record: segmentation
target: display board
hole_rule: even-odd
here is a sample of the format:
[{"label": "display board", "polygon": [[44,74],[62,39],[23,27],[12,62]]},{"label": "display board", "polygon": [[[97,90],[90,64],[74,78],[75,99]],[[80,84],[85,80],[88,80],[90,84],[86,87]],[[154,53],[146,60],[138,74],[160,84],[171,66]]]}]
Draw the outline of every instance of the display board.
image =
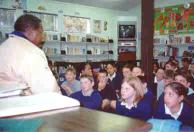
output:
[{"label": "display board", "polygon": [[154,26],[155,35],[161,35],[178,33],[179,34],[189,34],[194,33],[194,3],[192,3],[191,2],[190,7],[186,7],[183,5],[171,6],[163,8],[157,8],[155,9]]}]

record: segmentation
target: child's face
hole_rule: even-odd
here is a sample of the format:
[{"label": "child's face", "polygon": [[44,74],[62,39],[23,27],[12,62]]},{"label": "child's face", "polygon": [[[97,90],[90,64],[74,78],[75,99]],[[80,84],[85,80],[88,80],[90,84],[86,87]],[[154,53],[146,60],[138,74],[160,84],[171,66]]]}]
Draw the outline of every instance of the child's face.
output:
[{"label": "child's face", "polygon": [[175,68],[169,64],[166,64],[165,66],[165,70],[174,70]]},{"label": "child's face", "polygon": [[104,73],[99,73],[98,76],[98,80],[101,82],[109,80],[108,79],[107,75]]},{"label": "child's face", "polygon": [[164,70],[163,69],[159,69],[156,74],[156,77],[158,81],[159,81],[163,80],[164,76]]},{"label": "child's face", "polygon": [[84,69],[82,71],[83,74],[92,75],[92,70],[90,65],[88,64],[86,65],[85,65]]},{"label": "child's face", "polygon": [[108,64],[107,66],[107,70],[108,74],[112,75],[115,71],[115,69],[112,65]]},{"label": "child's face", "polygon": [[82,91],[86,92],[92,89],[94,84],[94,82],[92,82],[87,78],[81,78],[80,80],[80,84]]},{"label": "child's face", "polygon": [[123,75],[125,78],[129,78],[131,75],[131,70],[128,68],[123,68],[122,71]]},{"label": "child's face", "polygon": [[187,88],[188,88],[190,84],[188,82],[186,79],[187,78],[182,77],[184,76],[178,75],[176,76],[175,77],[175,81],[180,83],[186,87]]},{"label": "child's face", "polygon": [[137,67],[134,67],[132,70],[132,76],[138,76],[142,75],[142,72],[141,68]]},{"label": "child's face", "polygon": [[65,74],[65,77],[67,81],[71,81],[75,79],[75,76],[73,72],[69,71]]},{"label": "child's face", "polygon": [[174,81],[173,78],[164,78],[164,84],[166,85]]},{"label": "child's face", "polygon": [[123,82],[122,86],[121,87],[121,95],[124,100],[131,98],[135,96],[135,91],[127,82]]},{"label": "child's face", "polygon": [[183,97],[178,95],[176,94],[178,93],[176,93],[172,90],[170,86],[167,86],[164,91],[164,102],[167,106],[168,108],[172,108],[176,107],[180,104],[183,99]]},{"label": "child's face", "polygon": [[154,72],[158,70],[158,66],[155,64],[153,64],[153,70]]}]

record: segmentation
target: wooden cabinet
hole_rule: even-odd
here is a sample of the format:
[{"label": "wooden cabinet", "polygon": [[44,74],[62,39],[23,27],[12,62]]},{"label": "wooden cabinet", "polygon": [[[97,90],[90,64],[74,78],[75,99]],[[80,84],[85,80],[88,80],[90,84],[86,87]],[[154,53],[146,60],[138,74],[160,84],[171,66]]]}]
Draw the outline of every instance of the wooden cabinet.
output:
[{"label": "wooden cabinet", "polygon": [[118,61],[127,61],[136,60],[136,52],[122,52],[120,53],[119,53],[118,57]]}]

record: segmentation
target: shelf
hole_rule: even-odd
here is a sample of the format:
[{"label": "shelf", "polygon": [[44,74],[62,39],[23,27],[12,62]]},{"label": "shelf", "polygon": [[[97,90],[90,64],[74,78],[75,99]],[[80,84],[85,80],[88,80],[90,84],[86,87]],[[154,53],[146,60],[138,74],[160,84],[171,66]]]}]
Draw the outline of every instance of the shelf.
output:
[{"label": "shelf", "polygon": [[113,54],[87,54],[87,56],[104,56],[111,55]]},{"label": "shelf", "polygon": [[110,44],[111,46],[112,43],[100,43],[86,42],[68,42],[57,40],[52,40],[48,41],[45,41],[46,44],[50,44],[57,43],[67,45],[91,45],[94,46],[92,45],[104,46],[108,46]]},{"label": "shelf", "polygon": [[[169,56],[156,56],[158,57],[154,57],[154,59],[163,60],[168,60],[169,58]],[[177,56],[176,58],[175,56],[175,59],[180,60],[184,57],[181,56]],[[194,58],[191,59],[194,61]]]},{"label": "shelf", "polygon": [[57,43],[60,44],[64,42],[65,41],[53,40],[49,40],[51,41],[46,41],[43,43],[48,44],[53,44]]},{"label": "shelf", "polygon": [[[89,60],[96,61],[96,60],[100,61],[112,59],[115,57],[113,54],[109,54],[108,51],[112,49],[114,45],[111,43],[102,43],[84,42],[73,42],[55,41],[46,41],[46,42],[43,48],[46,54],[48,54],[49,58],[50,59],[54,61],[70,61],[77,62],[81,61],[84,62]],[[92,54],[85,54],[89,51],[91,51]],[[65,54],[60,54],[62,53],[67,53]],[[64,52],[61,52],[62,51]],[[73,54],[70,54],[71,53]]]},{"label": "shelf", "polygon": [[170,46],[179,47],[184,46],[182,47],[189,46],[194,46],[194,43],[186,44],[188,43],[184,43],[180,44],[154,44],[154,46]]},{"label": "shelf", "polygon": [[135,48],[137,46],[133,45],[134,46],[128,45],[118,45],[118,47],[128,47]]}]

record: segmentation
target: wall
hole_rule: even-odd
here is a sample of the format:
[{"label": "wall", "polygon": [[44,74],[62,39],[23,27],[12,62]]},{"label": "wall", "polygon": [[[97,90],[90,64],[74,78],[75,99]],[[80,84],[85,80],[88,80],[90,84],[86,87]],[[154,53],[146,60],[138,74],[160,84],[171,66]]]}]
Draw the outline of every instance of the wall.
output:
[{"label": "wall", "polygon": [[[122,16],[127,12],[118,11],[107,9],[100,8],[88,6],[81,5],[68,3],[54,1],[48,0],[26,0],[26,8],[27,10],[39,12],[53,13],[58,15],[59,16],[58,18],[59,22],[58,24],[59,26],[58,30],[59,32],[63,32],[64,31],[63,24],[62,19],[63,21],[63,15],[67,15],[74,16],[90,18],[91,20],[91,34],[98,36],[107,37],[114,39],[115,48],[114,46],[115,55],[114,58],[117,59],[117,26],[118,16]],[[103,29],[101,33],[93,33],[92,23],[94,19],[97,20],[107,21],[108,23],[107,31],[103,31]],[[12,0],[3,0],[3,3],[1,3],[0,7],[9,8],[10,8],[12,4]],[[22,12],[17,10],[17,16],[21,15],[23,13]],[[45,10],[41,10],[37,9],[42,6]]]},{"label": "wall", "polygon": [[193,0],[155,0],[155,8],[164,7],[168,6],[177,5],[184,4],[186,2],[194,2]]},{"label": "wall", "polygon": [[137,41],[136,50],[137,48],[136,53],[136,58],[137,60],[141,59],[141,38],[140,40],[141,35],[140,37],[141,31],[141,4],[133,8],[129,9],[129,10],[127,14],[131,17],[135,17],[137,22]]},{"label": "wall", "polygon": [[[137,29],[138,33],[136,34],[138,34],[137,38],[138,36],[137,49],[138,49],[136,54],[137,58],[137,59],[141,59],[141,37],[140,39],[141,35],[140,35],[141,33],[141,4],[133,8],[129,9],[126,15],[128,15],[132,17],[137,17],[137,23],[138,27]],[[193,0],[155,0],[154,7],[156,8],[169,6],[176,5],[184,4],[186,2],[193,2]]]}]

